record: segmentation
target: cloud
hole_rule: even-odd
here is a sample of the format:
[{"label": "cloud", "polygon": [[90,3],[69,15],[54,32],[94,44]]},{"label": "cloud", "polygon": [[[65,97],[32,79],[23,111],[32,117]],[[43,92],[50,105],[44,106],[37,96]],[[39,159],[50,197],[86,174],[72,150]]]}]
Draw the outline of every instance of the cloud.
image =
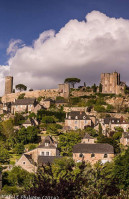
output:
[{"label": "cloud", "polygon": [[87,14],[84,21],[79,21],[75,19],[70,21],[57,33],[53,30],[46,31],[40,34],[38,39],[33,42],[32,46],[18,46],[21,44],[21,40],[15,40],[11,42],[7,51],[11,56],[8,61],[8,63],[10,70],[10,74],[14,76],[14,84],[22,83],[26,85],[30,88],[36,89],[51,88],[56,88],[58,83],[63,83],[63,80],[68,77],[77,77],[81,79],[83,84],[84,80],[88,84],[99,83],[100,79],[100,72],[114,72],[115,70],[121,73],[122,79],[128,83],[129,83],[128,77],[129,69],[129,20],[120,18],[118,19],[109,17],[102,13],[98,11],[93,11]]}]

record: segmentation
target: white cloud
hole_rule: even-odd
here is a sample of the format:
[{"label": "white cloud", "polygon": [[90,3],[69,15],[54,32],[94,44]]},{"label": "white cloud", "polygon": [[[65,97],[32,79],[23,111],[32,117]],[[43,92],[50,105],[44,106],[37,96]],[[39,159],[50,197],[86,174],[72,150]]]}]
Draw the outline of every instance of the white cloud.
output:
[{"label": "white cloud", "polygon": [[10,74],[14,76],[14,84],[23,83],[30,88],[36,89],[49,88],[56,88],[58,83],[62,83],[66,77],[79,77],[83,81],[89,84],[98,83],[99,81],[101,71],[102,72],[112,72],[116,70],[122,74],[122,78],[129,83],[128,79],[129,67],[129,20],[123,19],[122,18],[118,19],[108,17],[104,14],[97,11],[93,11],[87,15],[86,20],[82,21],[75,20],[71,20],[56,34],[54,30],[46,31],[40,34],[39,38],[33,42],[32,46],[23,46],[19,48],[19,44],[21,44],[21,40],[18,40],[11,42],[7,52],[11,54],[8,64],[10,69]]}]

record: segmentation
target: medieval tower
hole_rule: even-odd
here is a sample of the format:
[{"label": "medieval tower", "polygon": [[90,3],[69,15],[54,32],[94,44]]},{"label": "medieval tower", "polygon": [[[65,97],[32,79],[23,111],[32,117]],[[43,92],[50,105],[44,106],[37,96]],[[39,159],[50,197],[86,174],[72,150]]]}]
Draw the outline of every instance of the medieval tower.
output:
[{"label": "medieval tower", "polygon": [[120,74],[116,72],[112,73],[102,73],[101,76],[102,92],[102,93],[106,93],[119,94],[124,94],[124,91],[125,83],[121,82],[120,79]]},{"label": "medieval tower", "polygon": [[13,77],[11,76],[6,76],[5,79],[5,94],[9,94],[13,92]]}]

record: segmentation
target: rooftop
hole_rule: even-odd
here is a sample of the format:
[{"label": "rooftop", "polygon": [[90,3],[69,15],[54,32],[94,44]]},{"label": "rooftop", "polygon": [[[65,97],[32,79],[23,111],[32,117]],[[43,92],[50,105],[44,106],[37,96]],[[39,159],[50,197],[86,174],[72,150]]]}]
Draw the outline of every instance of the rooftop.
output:
[{"label": "rooftop", "polygon": [[26,98],[24,99],[17,99],[14,103],[13,101],[12,105],[27,105],[34,104],[36,100],[35,98]]},{"label": "rooftop", "polygon": [[114,151],[113,146],[110,145],[106,143],[95,143],[93,144],[76,144],[73,148],[73,153],[98,153],[103,154],[107,153],[110,154],[114,154]]},{"label": "rooftop", "polygon": [[84,111],[72,111],[68,113],[66,117],[66,119],[77,120],[90,120],[89,116],[87,115],[86,114]]}]

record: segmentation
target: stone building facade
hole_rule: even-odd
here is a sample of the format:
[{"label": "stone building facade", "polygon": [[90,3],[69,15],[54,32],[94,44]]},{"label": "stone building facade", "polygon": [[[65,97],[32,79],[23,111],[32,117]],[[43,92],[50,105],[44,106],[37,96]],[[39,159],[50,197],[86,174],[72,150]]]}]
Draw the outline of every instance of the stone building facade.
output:
[{"label": "stone building facade", "polygon": [[102,127],[102,131],[104,135],[109,135],[107,134],[111,131],[115,131],[116,126],[117,127],[119,127],[124,128],[122,129],[126,132],[129,128],[129,122],[122,117],[118,118],[110,117],[108,118],[100,119],[100,121],[99,121]]},{"label": "stone building facade", "polygon": [[[36,172],[39,164],[40,163],[40,165],[50,161],[53,161],[54,159],[59,157],[59,152],[57,148],[57,142],[56,142],[51,138],[53,137],[48,136],[46,137],[45,137],[41,144],[35,149],[34,149],[23,154],[16,164],[14,165],[18,166],[22,166],[21,167],[29,172]],[[38,162],[39,160],[40,162]]]},{"label": "stone building facade", "polygon": [[120,140],[120,143],[125,146],[129,146],[129,132],[124,132],[123,131],[122,136]]},{"label": "stone building facade", "polygon": [[9,94],[13,92],[13,77],[11,76],[6,76],[5,79],[5,94]]},{"label": "stone building facade", "polygon": [[73,148],[73,158],[75,162],[79,162],[83,161],[87,162],[87,161],[91,163],[92,165],[96,163],[96,162],[100,160],[103,163],[109,162],[113,159],[114,155],[114,151],[113,146],[110,145],[105,143],[83,143],[79,144],[76,144]]},{"label": "stone building facade", "polygon": [[81,129],[81,130],[85,128],[87,126],[92,126],[93,122],[92,121],[88,115],[86,115],[86,113],[82,111],[72,111],[66,114],[65,124],[65,127],[69,127],[70,130],[74,130]]},{"label": "stone building facade", "polygon": [[124,94],[124,91],[125,83],[120,81],[120,74],[116,72],[112,73],[102,73],[101,76],[102,92],[103,93],[118,94],[116,95],[120,94]]}]

